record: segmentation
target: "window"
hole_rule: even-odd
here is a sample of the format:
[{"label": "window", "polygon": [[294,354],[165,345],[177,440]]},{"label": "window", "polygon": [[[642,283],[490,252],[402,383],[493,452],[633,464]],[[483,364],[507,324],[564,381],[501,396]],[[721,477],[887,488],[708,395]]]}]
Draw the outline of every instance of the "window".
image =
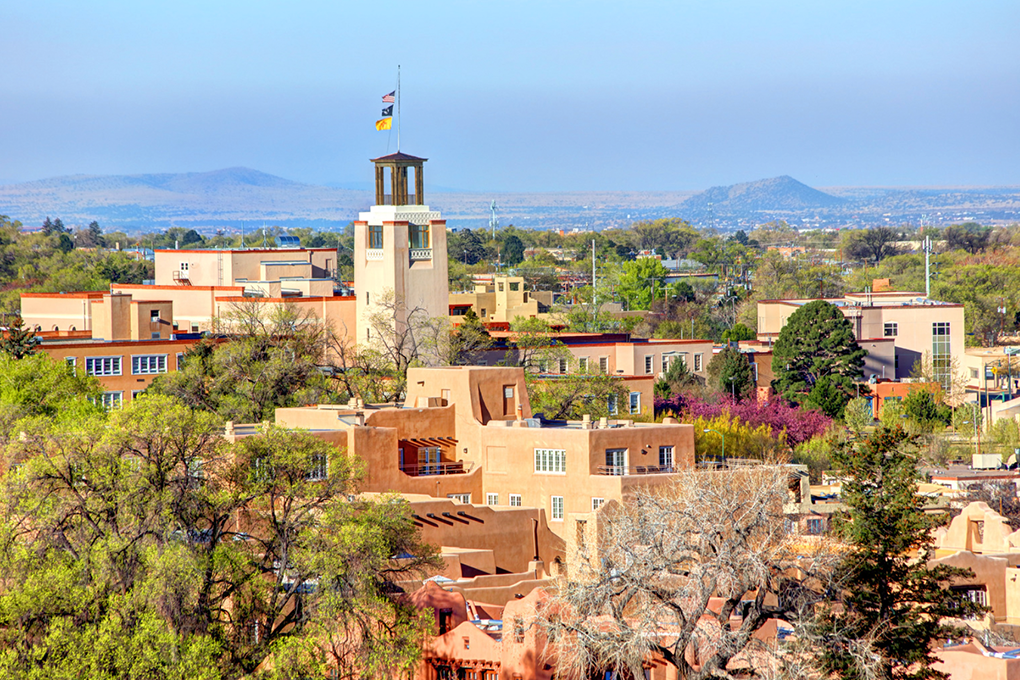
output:
[{"label": "window", "polygon": [[512,507],[522,507],[522,496],[519,494],[509,494],[509,505]]},{"label": "window", "polygon": [[667,372],[671,361],[674,357],[670,355],[663,353],[661,363],[663,373]]},{"label": "window", "polygon": [[607,449],[605,452],[605,461],[608,474],[616,476],[621,476],[626,474],[626,465],[627,449]]},{"label": "window", "polygon": [[184,353],[176,353],[176,364],[177,370],[181,370],[183,364],[184,358]]},{"label": "window", "polygon": [[426,249],[430,247],[429,236],[429,225],[411,225],[410,227],[410,247],[418,249]]},{"label": "window", "polygon": [[819,535],[823,533],[823,524],[822,519],[816,518],[812,518],[807,520],[806,524],[807,526],[807,533],[810,535]]},{"label": "window", "polygon": [[640,414],[641,410],[640,399],[641,396],[639,392],[631,392],[629,396],[629,406],[631,414]]},{"label": "window", "polygon": [[884,337],[896,337],[898,333],[898,324],[894,322],[885,322],[884,325]]},{"label": "window", "polygon": [[67,365],[69,365],[72,369],[76,368],[76,357],[65,357],[65,361]]},{"label": "window", "polygon": [[579,357],[577,361],[578,363],[578,372],[584,372],[588,370],[588,357]]},{"label": "window", "polygon": [[563,374],[567,373],[568,367],[568,360],[562,358],[558,360],[558,367],[559,373]]},{"label": "window", "polygon": [[160,332],[156,331],[158,332],[152,332],[150,335],[150,339],[159,339],[161,336]]},{"label": "window", "polygon": [[185,273],[185,274],[189,272],[189,262],[183,261],[182,261],[179,268],[181,273]]},{"label": "window", "polygon": [[974,368],[970,368],[970,374],[971,378],[976,379],[980,378],[979,377],[979,373],[978,369]]},{"label": "window", "polygon": [[503,282],[499,282],[498,285],[498,292],[504,292],[504,286]]},{"label": "window", "polygon": [[565,450],[545,449],[535,449],[535,473],[565,473],[566,462],[565,457]]},{"label": "window", "polygon": [[448,498],[462,503],[469,504],[471,501],[471,494],[469,493],[465,494],[461,493],[460,494],[454,493],[456,494],[448,494]]},{"label": "window", "polygon": [[518,292],[520,286],[519,282],[511,282],[510,281],[509,286],[510,291],[514,292]]},{"label": "window", "polygon": [[694,356],[694,372],[699,372],[703,370],[702,365],[703,367],[703,354],[697,352]]},{"label": "window", "polygon": [[591,502],[592,512],[596,511],[605,504],[605,498],[596,497],[592,497]]},{"label": "window", "polygon": [[137,375],[141,375],[163,373],[167,371],[167,364],[166,366],[167,355],[139,355],[132,357],[132,374]]},{"label": "window", "polygon": [[191,333],[198,333],[199,331],[199,325],[196,323],[192,323],[191,326]]},{"label": "window", "polygon": [[86,374],[96,376],[116,376],[122,374],[122,357],[86,357]]},{"label": "window", "polygon": [[157,309],[150,311],[150,323],[159,323],[161,319],[160,318],[160,311]]},{"label": "window", "polygon": [[950,322],[933,322],[932,327],[932,363],[934,376],[946,391],[950,390],[951,368],[951,353]]},{"label": "window", "polygon": [[486,493],[486,504],[491,506],[495,506],[499,504],[498,497],[498,493]]},{"label": "window", "polygon": [[674,465],[674,446],[659,446],[659,465],[663,468],[672,468]]},{"label": "window", "polygon": [[604,373],[608,373],[609,369],[609,364],[608,357],[599,357],[599,368],[600,372]]},{"label": "window", "polygon": [[369,242],[368,247],[371,249],[383,249],[383,230],[381,225],[379,226],[369,226]]},{"label": "window", "polygon": [[144,390],[133,390],[131,393],[132,400],[133,400],[138,397],[144,393]]},{"label": "window", "polygon": [[310,458],[310,463],[309,472],[306,477],[309,481],[321,481],[327,479],[328,475],[328,460],[325,454],[313,454]]},{"label": "window", "polygon": [[123,398],[123,392],[116,391],[118,392],[104,392],[101,396],[101,405],[107,410],[121,409]]},{"label": "window", "polygon": [[607,407],[609,415],[618,415],[618,400],[616,394],[610,394],[607,398]]},{"label": "window", "polygon": [[514,386],[504,386],[504,399],[513,399],[514,395]]},{"label": "window", "polygon": [[654,355],[647,355],[644,359],[645,374],[652,374],[654,367]]},{"label": "window", "polygon": [[564,517],[564,497],[560,496],[551,496],[551,519],[555,521],[562,521]]}]

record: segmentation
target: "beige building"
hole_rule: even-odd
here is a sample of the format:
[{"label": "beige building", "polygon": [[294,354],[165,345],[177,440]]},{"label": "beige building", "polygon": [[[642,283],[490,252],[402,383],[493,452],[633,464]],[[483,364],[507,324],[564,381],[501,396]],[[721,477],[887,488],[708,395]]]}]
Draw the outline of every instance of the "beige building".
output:
[{"label": "beige building", "polygon": [[675,423],[649,424],[623,420],[579,421],[551,426],[533,418],[522,369],[489,367],[412,368],[408,375],[408,393],[403,407],[357,408],[330,406],[278,409],[275,417],[278,425],[309,430],[343,447],[366,463],[365,491],[421,494],[495,506],[542,508],[547,513],[550,529],[562,537],[567,514],[589,512],[609,500],[621,500],[635,489],[669,483],[674,475],[694,464],[694,426]]},{"label": "beige building", "polygon": [[[964,352],[964,305],[929,300],[920,292],[880,292],[876,293],[851,293],[841,298],[830,298],[825,301],[834,304],[853,325],[857,342],[870,353],[865,363],[865,377],[899,379],[908,378],[915,364],[928,352],[933,358],[954,359],[961,363]],[[812,299],[790,299],[786,300],[765,300],[758,303],[758,340],[765,342],[774,341],[790,316]]]},{"label": "beige building", "polygon": [[333,295],[333,278],[336,268],[336,248],[258,248],[238,250],[155,250],[155,286],[242,287],[246,293],[268,297]]},{"label": "beige building", "polygon": [[[371,344],[371,320],[380,312],[395,319],[396,325],[405,324],[409,315],[416,313],[431,318],[449,316],[449,305],[446,224],[438,211],[432,211],[424,202],[422,172],[425,159],[398,152],[374,160],[376,179],[376,203],[355,222],[354,266],[357,295],[357,343],[365,347]],[[409,192],[409,173],[413,169],[415,176],[415,192]],[[385,194],[385,174],[389,169],[391,192]]]},{"label": "beige building", "polygon": [[490,281],[476,282],[472,293],[450,293],[449,302],[451,313],[455,318],[471,308],[482,322],[511,322],[517,318],[545,318],[552,303],[553,293],[549,291],[536,292],[528,291],[523,276],[492,276]]}]

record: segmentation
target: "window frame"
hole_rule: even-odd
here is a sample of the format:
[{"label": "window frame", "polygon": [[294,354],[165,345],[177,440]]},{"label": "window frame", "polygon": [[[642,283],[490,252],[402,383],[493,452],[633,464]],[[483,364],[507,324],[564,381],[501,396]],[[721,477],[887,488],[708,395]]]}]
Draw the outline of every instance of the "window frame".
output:
[{"label": "window frame", "polygon": [[551,521],[563,521],[565,516],[565,507],[564,496],[550,496],[550,515]]},{"label": "window frame", "polygon": [[898,322],[884,322],[883,327],[883,337],[898,337]]},{"label": "window frame", "polygon": [[645,374],[652,374],[654,369],[654,355],[649,354],[644,357],[645,369]]},{"label": "window frame", "polygon": [[499,493],[486,492],[486,505],[491,506],[499,506]]},{"label": "window frame", "polygon": [[605,497],[591,497],[591,504],[592,512],[595,512],[601,507],[605,504]]},{"label": "window frame", "polygon": [[[131,355],[131,365],[132,375],[155,375],[168,372],[168,354],[148,354],[144,355]],[[140,366],[140,361],[144,360],[147,364],[154,359],[157,361],[156,370],[138,370]]]},{"label": "window frame", "polygon": [[[107,356],[85,357],[86,374],[98,377],[119,376],[123,375],[123,355],[117,356]],[[95,367],[96,361],[101,363],[107,360],[111,362],[109,371],[96,372]],[[114,371],[114,361],[116,366]]]},{"label": "window frame", "polygon": [[554,474],[561,475],[566,474],[566,449],[556,449],[535,447],[534,452],[534,470],[535,474]]},{"label": "window frame", "polygon": [[509,499],[508,497],[510,507],[522,507],[522,494],[509,494]]},{"label": "window frame", "polygon": [[375,250],[380,250],[384,248],[384,238],[382,225],[369,225],[368,230],[368,249]]},{"label": "window frame", "polygon": [[632,415],[639,415],[641,412],[641,392],[631,391],[628,396],[628,403],[629,413]]}]

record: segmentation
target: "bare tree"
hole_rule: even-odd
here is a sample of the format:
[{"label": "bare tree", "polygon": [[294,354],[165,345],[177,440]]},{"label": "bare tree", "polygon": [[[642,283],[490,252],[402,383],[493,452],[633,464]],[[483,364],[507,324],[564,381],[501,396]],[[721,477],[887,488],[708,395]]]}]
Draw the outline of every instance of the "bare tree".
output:
[{"label": "bare tree", "polygon": [[639,493],[631,503],[606,507],[599,515],[598,538],[589,546],[578,545],[577,559],[570,562],[557,596],[540,609],[537,622],[547,633],[559,669],[568,677],[583,676],[595,670],[614,670],[643,679],[643,665],[654,656],[677,668],[678,677],[695,680],[711,677],[731,677],[727,666],[738,657],[743,671],[755,674],[775,663],[775,655],[753,635],[772,617],[795,619],[819,598],[818,583],[804,574],[826,573],[832,559],[822,549],[813,555],[809,546],[794,543],[785,531],[782,506],[787,496],[788,472],[778,465],[682,475],[672,487]]}]

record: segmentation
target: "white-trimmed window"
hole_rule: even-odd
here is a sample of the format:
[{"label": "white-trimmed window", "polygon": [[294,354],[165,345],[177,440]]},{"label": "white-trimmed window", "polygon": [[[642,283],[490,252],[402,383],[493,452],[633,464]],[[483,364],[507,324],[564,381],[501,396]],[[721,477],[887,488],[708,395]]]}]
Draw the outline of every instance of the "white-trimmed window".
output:
[{"label": "white-trimmed window", "polygon": [[898,334],[898,323],[894,322],[885,322],[884,325],[884,337],[896,337]]},{"label": "white-trimmed window", "polygon": [[674,465],[674,446],[659,446],[659,466],[665,468],[672,468]]},{"label": "white-trimmed window", "polygon": [[186,261],[181,261],[179,269],[182,274],[187,274],[189,271],[190,263]]},{"label": "white-trimmed window", "polygon": [[310,464],[309,471],[305,478],[311,481],[321,481],[327,479],[328,475],[328,457],[323,453],[313,454],[310,458]]},{"label": "white-trimmed window", "polygon": [[605,356],[599,358],[599,371],[603,373],[609,373],[609,358]]},{"label": "white-trimmed window", "polygon": [[629,395],[629,408],[631,414],[640,414],[641,410],[641,396],[639,392],[631,392]]},{"label": "white-trimmed window", "polygon": [[519,494],[509,494],[509,505],[512,507],[522,507],[522,496]]},{"label": "white-trimmed window", "polygon": [[447,498],[467,504],[471,503],[471,494],[469,493],[465,494],[461,493],[457,493],[453,494],[448,494]]},{"label": "white-trimmed window", "polygon": [[184,357],[184,353],[176,353],[176,369],[181,370]]},{"label": "white-trimmed window", "polygon": [[562,521],[564,517],[564,496],[551,496],[551,519],[555,521]]},{"label": "white-trimmed window", "polygon": [[160,310],[158,309],[151,309],[150,312],[150,323],[158,323],[161,321]]},{"label": "white-trimmed window", "polygon": [[123,396],[123,392],[119,391],[113,392],[104,392],[101,396],[101,405],[107,410],[113,410],[122,408]]},{"label": "white-trimmed window", "polygon": [[140,355],[132,356],[132,374],[137,375],[144,375],[162,373],[167,372],[167,355],[161,354],[159,355]]},{"label": "white-trimmed window", "polygon": [[651,374],[654,369],[654,355],[647,355],[644,359],[644,366],[646,374]]},{"label": "white-trimmed window", "polygon": [[578,367],[578,372],[586,372],[588,369],[588,357],[580,357],[577,359]]},{"label": "white-trimmed window", "polygon": [[593,512],[598,510],[605,503],[605,499],[600,497],[592,497],[591,502],[591,507]]},{"label": "white-trimmed window", "polygon": [[558,359],[558,365],[559,373],[563,374],[567,373],[568,369],[568,360],[564,358]]},{"label": "white-trimmed window", "polygon": [[559,449],[535,449],[535,473],[566,473],[566,454],[565,450]]},{"label": "white-trimmed window", "polygon": [[701,372],[703,369],[703,354],[699,353],[694,353],[694,372]]},{"label": "white-trimmed window", "polygon": [[96,376],[118,376],[122,374],[122,357],[117,356],[115,357],[86,357],[86,374]]},{"label": "white-trimmed window", "polygon": [[65,357],[65,361],[72,369],[76,368],[77,362],[77,361],[76,357]]},{"label": "white-trimmed window", "polygon": [[616,394],[610,394],[607,398],[607,407],[609,415],[618,415],[618,400]]},{"label": "white-trimmed window", "polygon": [[486,504],[492,506],[499,505],[499,500],[498,493],[486,493]]}]

